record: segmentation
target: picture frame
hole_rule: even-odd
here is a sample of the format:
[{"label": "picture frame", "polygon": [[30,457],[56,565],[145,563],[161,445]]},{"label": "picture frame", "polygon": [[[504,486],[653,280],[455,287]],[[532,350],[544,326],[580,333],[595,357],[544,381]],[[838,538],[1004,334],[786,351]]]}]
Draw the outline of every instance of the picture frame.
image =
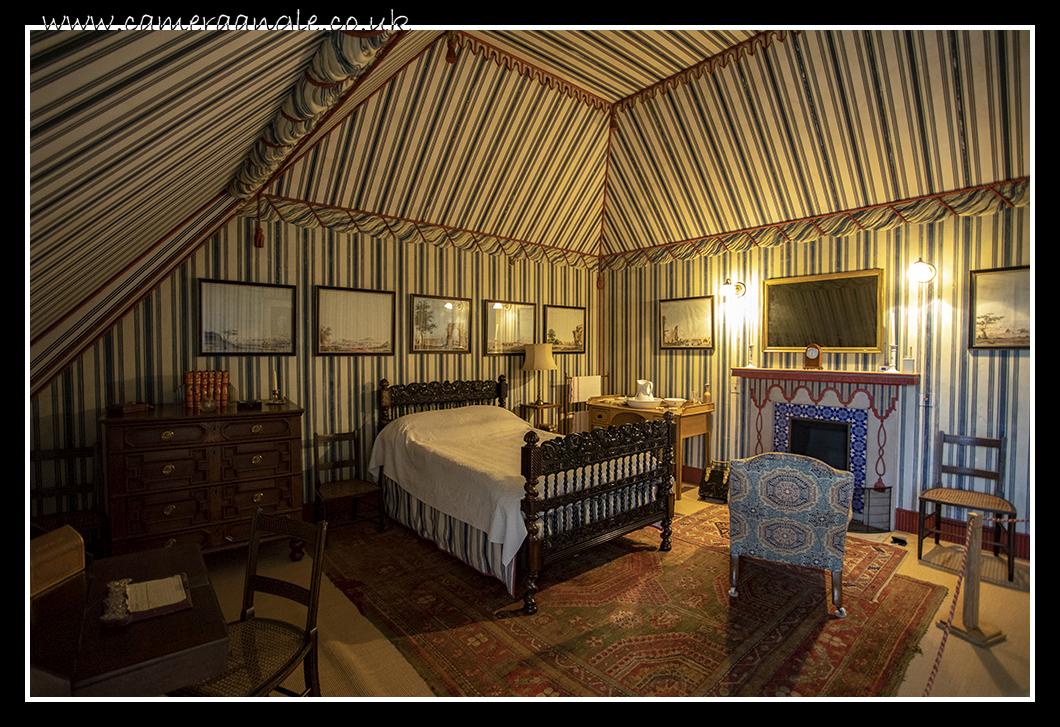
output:
[{"label": "picture frame", "polygon": [[344,355],[348,356],[365,355],[394,355],[396,342],[395,297],[394,292],[329,286],[316,286],[315,303],[315,320],[316,326],[315,355]]},{"label": "picture frame", "polygon": [[409,312],[410,348],[411,353],[470,353],[471,347],[472,315],[471,300],[466,298],[411,294]]},{"label": "picture frame", "polygon": [[884,353],[884,270],[880,268],[869,269],[770,279],[763,280],[762,321],[762,350],[768,352],[801,352],[813,343],[830,353]]},{"label": "picture frame", "polygon": [[584,307],[544,305],[544,343],[552,343],[552,354],[576,354],[585,352],[585,341],[587,336],[586,325],[586,311]]},{"label": "picture frame", "polygon": [[658,325],[660,348],[664,350],[697,350],[714,348],[714,296],[700,296],[687,298],[660,300]]},{"label": "picture frame", "polygon": [[264,284],[206,279],[200,279],[200,325],[199,338],[201,355],[295,355],[296,335],[296,314],[295,285]]},{"label": "picture frame", "polygon": [[526,345],[535,343],[536,319],[536,305],[511,301],[485,300],[483,306],[483,355],[523,355]]},{"label": "picture frame", "polygon": [[969,349],[980,350],[1029,349],[1031,344],[1030,308],[1030,266],[1015,266],[1003,268],[972,270],[970,274],[968,320],[968,333]]}]

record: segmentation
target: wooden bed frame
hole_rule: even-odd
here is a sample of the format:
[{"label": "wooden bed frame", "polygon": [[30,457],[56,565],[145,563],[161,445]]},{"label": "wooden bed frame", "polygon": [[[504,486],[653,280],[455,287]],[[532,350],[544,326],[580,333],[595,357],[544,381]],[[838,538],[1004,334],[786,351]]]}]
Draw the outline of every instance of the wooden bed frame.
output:
[{"label": "wooden bed frame", "polygon": [[[545,566],[585,549],[649,525],[661,524],[660,550],[670,551],[674,512],[673,461],[676,439],[676,423],[669,412],[664,420],[623,425],[540,442],[534,430],[526,433],[521,465],[525,493],[521,505],[528,533],[519,553],[518,570],[525,583],[524,613],[535,614],[538,576]],[[393,386],[383,379],[378,394],[380,429],[399,416],[414,412],[481,404],[505,406],[508,390],[506,376],[494,381],[465,381]]]}]

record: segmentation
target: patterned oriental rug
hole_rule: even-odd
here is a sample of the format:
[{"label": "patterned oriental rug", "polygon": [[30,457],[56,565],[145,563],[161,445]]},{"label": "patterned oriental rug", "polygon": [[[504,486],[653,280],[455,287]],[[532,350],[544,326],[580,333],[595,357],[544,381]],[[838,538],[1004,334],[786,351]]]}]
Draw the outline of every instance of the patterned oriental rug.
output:
[{"label": "patterned oriental rug", "polygon": [[658,552],[659,532],[650,527],[585,552],[568,562],[548,567],[541,578],[537,614],[527,618],[499,581],[476,572],[394,522],[380,535],[370,523],[357,523],[330,531],[325,566],[328,576],[396,646],[439,696],[498,697],[644,697],[893,696],[947,590],[902,576],[880,575],[889,570],[876,550],[858,561],[865,578],[851,573],[852,589],[844,588],[847,619],[831,617],[826,573],[747,560],[742,564],[740,598],[728,597],[728,551],[714,512],[677,519],[672,551]]}]

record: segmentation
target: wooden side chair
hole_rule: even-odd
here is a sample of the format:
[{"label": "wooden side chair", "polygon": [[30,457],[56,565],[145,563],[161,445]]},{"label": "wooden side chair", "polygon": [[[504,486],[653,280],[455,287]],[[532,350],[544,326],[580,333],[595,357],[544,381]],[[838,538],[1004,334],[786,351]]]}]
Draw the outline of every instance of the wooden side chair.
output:
[{"label": "wooden side chair", "polygon": [[[930,489],[923,491],[919,497],[918,542],[918,559],[922,559],[924,537],[933,533],[935,544],[939,543],[942,530],[941,507],[952,507],[964,510],[972,510],[996,515],[993,540],[983,540],[985,544],[992,545],[995,557],[1004,549],[1007,556],[1007,574],[1009,582],[1014,580],[1014,573],[1016,508],[1005,497],[1003,482],[1005,467],[1005,444],[1003,438],[986,438],[948,434],[940,430],[936,440],[933,476]],[[968,489],[959,486],[966,480],[986,480],[987,493],[974,490],[974,481]],[[955,453],[949,465],[945,463],[944,458],[948,451]],[[1002,517],[1006,522],[1007,537],[1002,541]],[[976,460],[980,452],[986,454],[986,462]],[[931,516],[927,513],[928,503],[934,504]],[[994,468],[989,467],[989,461],[994,461]]]},{"label": "wooden side chair", "polygon": [[[379,532],[385,531],[385,506],[382,486],[362,478],[359,462],[359,439],[357,431],[331,434],[314,433],[314,447],[317,520],[328,520],[328,505],[342,499],[352,499],[351,523],[359,518],[377,521]],[[368,508],[368,514],[360,513],[362,506]]]},{"label": "wooden side chair", "polygon": [[[266,515],[258,508],[253,517],[242,608],[239,620],[228,624],[229,644],[227,670],[219,676],[174,692],[172,696],[201,697],[261,697],[276,692],[290,696],[321,696],[317,659],[318,641],[317,620],[327,522],[309,523],[283,516]],[[301,540],[313,557],[312,573],[308,585],[295,583],[258,574],[259,548],[262,537],[278,535]],[[305,624],[298,625],[281,620],[256,616],[254,602],[256,593],[270,594],[291,600],[306,607]],[[296,670],[300,663],[303,667],[305,691],[296,692],[280,685]]]},{"label": "wooden side chair", "polygon": [[91,446],[32,451],[30,457],[30,519],[32,531],[37,534],[54,530],[66,525],[73,527],[83,538],[86,552],[97,559],[110,555],[110,529],[102,483],[103,479],[98,446]]}]

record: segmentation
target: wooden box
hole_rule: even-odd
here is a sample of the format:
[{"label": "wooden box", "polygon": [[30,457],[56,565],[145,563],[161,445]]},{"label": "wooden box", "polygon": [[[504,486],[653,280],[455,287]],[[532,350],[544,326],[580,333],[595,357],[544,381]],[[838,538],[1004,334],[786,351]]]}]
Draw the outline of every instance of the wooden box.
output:
[{"label": "wooden box", "polygon": [[30,578],[31,598],[83,571],[85,567],[85,551],[83,539],[75,529],[68,525],[34,538],[30,541]]}]

